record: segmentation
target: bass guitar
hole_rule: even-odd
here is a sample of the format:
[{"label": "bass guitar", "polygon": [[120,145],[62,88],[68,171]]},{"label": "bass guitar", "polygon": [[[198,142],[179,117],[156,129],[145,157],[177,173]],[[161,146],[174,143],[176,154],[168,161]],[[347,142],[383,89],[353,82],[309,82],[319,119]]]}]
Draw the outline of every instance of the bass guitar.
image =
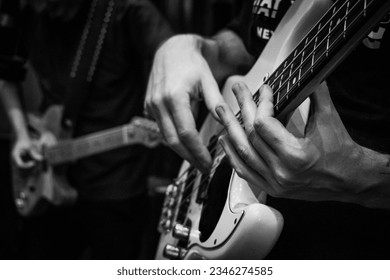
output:
[{"label": "bass guitar", "polygon": [[[202,174],[186,162],[184,162],[175,183],[169,186],[166,192],[159,224],[160,238],[155,259],[262,259],[270,252],[277,240],[283,227],[283,217],[278,211],[266,205],[266,194],[252,188],[232,170],[221,147],[217,143],[217,139],[223,132],[223,128],[209,115],[201,129],[201,135],[213,158],[213,164],[210,174]],[[223,96],[241,122],[240,111],[230,87],[239,80],[245,82],[253,94],[253,98],[258,105],[260,86],[265,83],[271,86],[274,92],[274,111],[279,120],[285,120],[292,115],[286,127],[296,135],[303,132],[308,115],[309,102],[307,98],[316,88],[362,40],[390,10],[390,1],[376,0],[296,0],[292,5],[278,26],[264,50],[250,71],[243,77],[234,76],[229,78],[222,89]]]},{"label": "bass guitar", "polygon": [[54,146],[43,147],[42,152],[44,160],[38,163],[32,169],[26,170],[19,169],[13,165],[12,171],[13,189],[14,199],[17,210],[22,216],[29,216],[41,213],[50,203],[54,205],[68,205],[74,203],[77,197],[77,193],[75,189],[69,185],[64,176],[66,166],[64,164],[83,158],[117,148],[129,145],[140,144],[151,148],[157,146],[162,140],[157,125],[150,120],[139,117],[134,117],[130,123],[125,125],[71,139],[69,133],[61,129],[61,119],[63,108],[62,106],[52,106],[45,113],[42,118],[31,115],[28,116],[28,122],[31,128],[33,141],[38,147],[42,146],[42,136],[47,130],[54,134],[60,141]]}]

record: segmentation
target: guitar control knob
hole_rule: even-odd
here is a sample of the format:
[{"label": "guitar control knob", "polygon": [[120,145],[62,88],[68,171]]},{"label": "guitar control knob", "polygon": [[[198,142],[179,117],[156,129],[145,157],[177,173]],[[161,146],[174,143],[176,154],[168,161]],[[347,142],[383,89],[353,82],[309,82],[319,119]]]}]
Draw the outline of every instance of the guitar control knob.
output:
[{"label": "guitar control knob", "polygon": [[173,237],[174,237],[180,240],[184,241],[188,241],[190,233],[190,228],[182,225],[183,224],[176,224],[173,229],[172,233]]},{"label": "guitar control knob", "polygon": [[172,210],[165,208],[164,210],[163,208],[162,215],[163,217],[167,217],[168,218],[172,217],[173,213],[172,214]]},{"label": "guitar control knob", "polygon": [[27,198],[27,196],[25,192],[23,191],[22,190],[19,194],[19,198],[23,200],[26,200]]},{"label": "guitar control knob", "polygon": [[178,193],[178,187],[175,185],[172,184],[167,187],[166,195],[170,197],[176,197]]},{"label": "guitar control knob", "polygon": [[167,202],[167,206],[166,204],[167,207],[172,208],[175,206],[176,202],[177,201],[173,198],[170,198]]},{"label": "guitar control knob", "polygon": [[164,257],[170,259],[183,259],[187,251],[185,249],[174,246],[170,244],[167,244],[164,249],[163,254]]},{"label": "guitar control knob", "polygon": [[24,207],[25,205],[25,200],[21,198],[17,198],[16,200],[15,198],[15,203],[16,207],[20,209]]},{"label": "guitar control knob", "polygon": [[159,229],[160,227],[162,231],[167,231],[171,229],[171,224],[172,224],[171,220],[167,219],[162,219],[164,220],[161,220],[159,224]]}]

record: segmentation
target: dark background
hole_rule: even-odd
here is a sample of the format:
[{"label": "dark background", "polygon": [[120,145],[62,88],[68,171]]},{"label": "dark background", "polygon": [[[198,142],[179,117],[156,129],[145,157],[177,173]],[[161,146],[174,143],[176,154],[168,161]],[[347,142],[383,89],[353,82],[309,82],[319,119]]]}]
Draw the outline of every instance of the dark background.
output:
[{"label": "dark background", "polygon": [[[237,0],[152,0],[155,4],[166,17],[171,24],[174,30],[178,33],[192,32],[208,36],[212,34],[226,24],[238,12],[241,1]],[[11,186],[9,157],[12,137],[9,125],[2,105],[0,105],[0,259],[24,259],[24,254],[23,237],[20,232],[22,219],[16,212],[12,199]],[[145,241],[145,249],[142,258],[153,258],[154,251],[158,236],[155,235],[155,229],[159,214],[161,199],[163,195],[152,192],[152,218],[149,225],[150,230]],[[30,73],[24,84],[25,91],[29,92],[26,100],[26,104],[31,110],[35,110],[40,98],[34,78],[34,76]],[[180,166],[180,159],[164,148],[159,148],[158,157],[164,158],[164,162],[168,157],[173,164],[163,164],[166,166],[174,166],[169,170],[159,170],[159,175],[166,176],[170,178],[175,176],[176,169]],[[1,12],[1,0],[0,1],[0,14]]]}]

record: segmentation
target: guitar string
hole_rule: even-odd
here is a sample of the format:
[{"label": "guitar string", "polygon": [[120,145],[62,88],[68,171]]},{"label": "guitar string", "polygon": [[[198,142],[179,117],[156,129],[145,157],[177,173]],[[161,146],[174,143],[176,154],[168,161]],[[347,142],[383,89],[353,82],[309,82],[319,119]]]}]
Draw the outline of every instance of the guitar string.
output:
[{"label": "guitar string", "polygon": [[[57,154],[61,154],[62,157],[65,153],[70,158],[72,158],[75,150],[79,150],[83,148],[81,147],[87,145],[91,142],[95,142],[96,143],[95,139],[100,137],[109,138],[120,134],[119,130],[121,131],[121,129],[117,130],[119,131],[113,131],[107,132],[106,131],[104,135],[92,135],[80,138],[79,139],[67,140],[61,142],[55,146],[51,147],[47,151],[48,158],[50,158],[50,155],[57,153]],[[77,146],[79,148],[72,148],[72,146],[75,147]]]},{"label": "guitar string", "polygon": [[[197,188],[193,189],[191,193],[181,199],[181,205],[180,203],[179,208],[183,206],[184,201],[190,196],[192,196],[192,193],[196,192],[203,183],[205,183],[205,180],[208,180],[211,175],[207,174],[204,179],[200,181]],[[188,173],[187,177],[191,177],[194,173],[199,172],[195,169],[188,170],[192,167],[188,167],[175,181],[180,181],[180,179]],[[185,192],[187,186],[187,189],[192,188],[198,178],[198,176],[191,181],[187,183],[189,185],[184,186],[183,193]],[[259,89],[253,96],[256,105],[258,105],[259,99]],[[236,117],[239,121],[242,126],[241,110],[236,115]],[[333,19],[333,14],[332,16],[321,29],[321,32],[324,27],[328,25],[329,21]],[[342,24],[342,20],[338,23],[337,23],[333,29],[334,30]],[[354,21],[345,29],[345,34],[350,29]],[[339,39],[343,37],[343,35],[336,38],[335,42],[339,42]],[[338,2],[335,2],[329,10],[329,13],[332,9]],[[359,16],[364,15],[365,11],[359,12]],[[345,5],[345,4],[350,1],[346,1],[340,8],[336,13]],[[351,8],[351,10],[355,8],[360,0]],[[274,107],[279,106],[280,102],[276,104],[275,103]],[[367,6],[367,9],[371,5],[371,1]],[[317,61],[318,62],[323,56],[322,54]],[[311,71],[309,70],[303,74],[305,75]],[[265,82],[265,85],[269,81],[269,77]],[[269,85],[271,86],[277,79],[277,78]],[[318,44],[321,45],[326,38]],[[314,48],[311,54],[315,52],[316,48]],[[275,96],[277,93],[276,91],[273,95]],[[347,17],[346,14],[343,19]],[[314,40],[313,37],[310,41]],[[325,13],[324,17],[327,15]],[[317,34],[320,32],[318,30]],[[310,57],[312,56],[308,56],[308,58]],[[212,150],[212,152],[216,150]]]},{"label": "guitar string", "polygon": [[[120,136],[123,141],[123,129],[126,129],[128,133],[129,131],[128,125],[124,125],[117,128],[113,128],[103,133],[99,133],[96,135],[83,136],[77,139],[71,139],[68,141],[64,141],[59,143],[55,146],[49,148],[46,152],[48,158],[50,162],[57,162],[50,160],[50,155],[55,153],[59,154],[63,157],[73,158],[73,154],[75,150],[80,151],[83,147],[81,146],[89,145],[90,142],[100,142],[104,141],[108,138],[112,138],[116,136]],[[137,125],[153,133],[157,133],[157,131],[147,125],[141,125],[143,124]],[[96,139],[103,137],[105,140],[96,141]]]},{"label": "guitar string", "polygon": [[[329,33],[318,45],[314,47],[312,52],[300,63],[300,67],[296,69],[290,74],[288,78],[279,88],[275,90],[274,96],[280,93],[281,89],[283,89],[290,80],[298,71],[302,69],[302,65],[304,65],[309,59],[313,59],[317,49],[327,42],[326,40],[330,39]],[[286,92],[282,97],[274,106],[275,107],[282,106],[283,101],[288,100],[289,94],[292,90],[303,78],[299,77],[297,82],[294,83],[291,89]],[[348,15],[345,15],[341,18],[340,22],[335,25],[332,31],[341,25],[344,24],[343,20],[346,20]],[[334,13],[327,23],[325,23],[323,27],[317,31],[316,35],[323,31],[325,27],[328,27],[329,21],[333,19]],[[337,37],[333,44],[329,45],[326,50],[329,51],[335,44],[339,42],[340,37]],[[272,84],[272,88],[274,83],[283,75],[284,69],[281,74],[274,78],[274,82]],[[312,68],[317,67],[316,63],[322,58],[324,54],[322,54],[316,61],[312,66]],[[355,18],[351,23],[344,31],[345,33],[351,27],[356,20]],[[292,64],[294,62],[295,58],[286,66],[288,67],[282,67],[285,69],[289,68]],[[346,1],[335,14],[339,12],[347,2]],[[358,4],[357,2],[356,5],[351,8],[350,12],[355,9]],[[317,36],[311,39],[307,45],[309,45]],[[298,53],[297,57],[303,52],[305,48]],[[359,15],[360,16],[362,12],[360,12]],[[305,71],[304,75],[307,73]]]}]

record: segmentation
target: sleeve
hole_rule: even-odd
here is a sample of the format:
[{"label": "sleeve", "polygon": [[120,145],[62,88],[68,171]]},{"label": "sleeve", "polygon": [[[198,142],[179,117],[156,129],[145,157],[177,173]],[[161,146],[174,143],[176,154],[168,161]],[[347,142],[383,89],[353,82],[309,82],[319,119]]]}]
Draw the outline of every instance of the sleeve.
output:
[{"label": "sleeve", "polygon": [[250,34],[250,30],[249,26],[251,22],[251,12],[252,4],[253,0],[244,0],[241,9],[240,13],[228,24],[226,28],[234,32],[242,39],[244,43],[248,42]]},{"label": "sleeve", "polygon": [[22,49],[22,20],[23,16],[19,5],[19,1],[11,0],[4,0],[0,8],[0,38],[1,42],[0,47],[0,79],[3,79],[13,81],[18,81],[23,80],[26,72],[24,65],[25,65],[25,55]]},{"label": "sleeve", "polygon": [[140,54],[144,55],[147,59],[153,57],[155,52],[161,43],[173,35],[173,32],[170,26],[166,20],[152,3],[147,0],[126,0],[126,8],[123,21],[124,20],[130,33],[131,38]]}]

